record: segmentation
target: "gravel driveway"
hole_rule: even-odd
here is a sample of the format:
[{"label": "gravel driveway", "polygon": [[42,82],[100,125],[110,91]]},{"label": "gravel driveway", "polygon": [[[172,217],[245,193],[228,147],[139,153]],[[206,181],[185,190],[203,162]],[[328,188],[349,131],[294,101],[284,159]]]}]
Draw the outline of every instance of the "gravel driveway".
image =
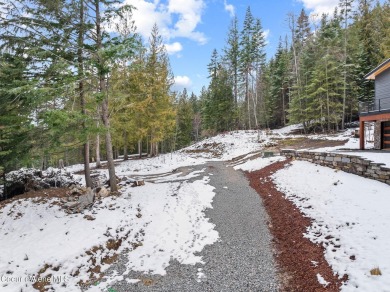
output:
[{"label": "gravel driveway", "polygon": [[[199,255],[203,258],[204,264],[184,265],[172,260],[165,276],[153,275],[147,275],[135,272],[129,274],[129,278],[140,279],[142,281],[132,285],[124,281],[119,282],[112,286],[111,291],[125,292],[136,291],[254,291],[278,291],[278,281],[275,262],[273,258],[271,243],[271,236],[267,226],[267,215],[259,196],[250,186],[243,173],[236,171],[222,162],[214,162],[206,164],[205,176],[209,175],[211,185],[215,187],[216,195],[213,202],[213,209],[206,210],[206,216],[216,225],[215,229],[219,232],[220,240],[211,246],[206,246]],[[120,272],[124,270],[125,259],[120,257],[118,261],[110,269]],[[203,169],[205,165],[201,165],[191,169],[198,170]]]}]

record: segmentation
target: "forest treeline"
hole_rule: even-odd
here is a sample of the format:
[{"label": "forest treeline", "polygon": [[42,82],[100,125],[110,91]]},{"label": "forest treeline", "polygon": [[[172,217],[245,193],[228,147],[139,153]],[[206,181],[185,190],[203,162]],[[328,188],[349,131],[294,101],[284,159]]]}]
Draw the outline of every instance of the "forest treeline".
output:
[{"label": "forest treeline", "polygon": [[332,15],[308,16],[303,9],[299,15],[290,14],[286,15],[286,23],[290,30],[289,35],[281,36],[275,55],[267,59],[265,53],[266,42],[260,19],[255,18],[249,7],[241,26],[236,16],[232,21],[227,35],[225,47],[219,52],[215,49],[212,53],[209,65],[210,84],[201,91],[200,98],[201,128],[205,131],[217,132],[234,129],[276,128],[295,123],[302,124],[305,132],[312,131],[334,131],[345,128],[345,124],[357,119],[359,102],[372,101],[374,94],[374,83],[362,77],[390,56],[390,1],[383,3],[366,0],[340,0],[339,4]]},{"label": "forest treeline", "polygon": [[89,163],[93,161],[101,168],[101,158],[107,161],[105,165],[108,169],[111,191],[117,190],[114,160],[121,151],[126,160],[134,144],[154,155],[163,147],[172,147],[169,143],[175,131],[175,119],[174,96],[170,89],[174,81],[167,54],[157,27],[153,27],[147,45],[143,44],[139,35],[135,34],[135,25],[132,19],[132,7],[115,0],[70,0],[66,1],[36,0],[29,1],[15,0],[0,3],[0,172],[5,180],[5,172],[25,166],[45,169],[49,166],[57,166],[61,159],[65,165],[84,162],[86,185],[92,186]]},{"label": "forest treeline", "polygon": [[136,24],[132,19],[132,7],[120,5],[118,0],[71,0],[63,1],[41,0],[0,2],[0,172],[4,177],[6,172],[25,166],[41,168],[58,165],[60,158],[67,165],[84,161],[87,187],[91,185],[89,162],[95,162],[99,168],[101,159],[107,160],[112,190],[116,190],[114,159],[121,155],[126,159],[133,153],[155,155],[181,148],[205,136],[229,130],[271,128],[302,122],[305,131],[315,130],[328,131],[343,129],[346,124],[357,117],[358,101],[367,101],[373,98],[373,84],[363,79],[364,75],[390,55],[390,2],[376,3],[366,0],[342,0],[333,15],[324,15],[318,20],[311,19],[303,10],[299,15],[289,14],[286,21],[290,29],[289,35],[281,36],[275,55],[267,58],[265,53],[266,41],[261,21],[253,15],[249,7],[241,26],[237,17],[233,18],[227,33],[226,44],[220,52],[213,50],[208,67],[210,84],[204,87],[198,96],[193,93],[171,91],[174,80],[165,48],[157,26],[153,27],[148,41],[144,43],[135,30]]}]

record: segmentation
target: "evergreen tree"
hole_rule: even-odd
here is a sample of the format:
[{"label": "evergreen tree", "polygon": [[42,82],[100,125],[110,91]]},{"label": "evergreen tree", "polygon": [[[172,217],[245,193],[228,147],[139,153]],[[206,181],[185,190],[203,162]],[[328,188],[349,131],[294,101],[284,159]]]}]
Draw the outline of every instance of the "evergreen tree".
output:
[{"label": "evergreen tree", "polygon": [[149,40],[149,48],[148,55],[146,59],[147,81],[145,85],[147,106],[148,126],[148,134],[150,138],[150,155],[158,155],[158,143],[162,141],[166,137],[174,134],[175,114],[173,107],[173,97],[170,92],[170,88],[173,83],[173,76],[170,69],[169,59],[163,45],[161,36],[159,34],[157,25],[155,24],[152,30],[150,39]]},{"label": "evergreen tree", "polygon": [[28,60],[21,55],[17,54],[12,55],[7,53],[0,53],[0,147],[0,178],[5,177],[5,173],[20,167],[29,161],[30,150],[33,145],[30,137],[32,128],[31,124],[31,120],[29,116],[31,103],[33,97],[25,92],[24,88],[28,83],[26,72],[28,65]]},{"label": "evergreen tree", "polygon": [[355,74],[358,86],[358,97],[359,101],[372,101],[374,97],[374,84],[370,81],[363,78],[365,74],[369,72],[378,65],[378,61],[375,57],[375,53],[377,44],[374,41],[372,32],[376,29],[373,25],[372,16],[370,13],[371,7],[371,0],[359,0],[359,9],[360,13],[355,17],[357,17],[356,24],[358,29],[359,41],[357,57],[357,65],[358,63],[357,71]]},{"label": "evergreen tree", "polygon": [[287,119],[286,115],[288,107],[288,96],[289,84],[288,80],[289,68],[288,66],[289,62],[289,54],[286,48],[283,47],[282,40],[280,39],[277,51],[274,58],[270,61],[269,65],[270,75],[270,92],[269,101],[265,105],[268,109],[267,113],[272,121],[271,123],[273,127],[284,126],[287,124]]},{"label": "evergreen tree", "polygon": [[201,131],[201,106],[202,108],[201,102],[193,92],[192,91],[189,101],[191,105],[193,114],[192,129],[193,137],[196,142],[197,140],[198,142]]},{"label": "evergreen tree", "polygon": [[187,146],[191,143],[192,139],[193,120],[194,116],[192,105],[188,97],[187,91],[185,88],[178,98],[176,113],[176,128],[177,126],[176,141],[177,147],[180,148]]},{"label": "evergreen tree", "polygon": [[214,49],[211,59],[211,61],[208,66],[209,74],[211,80],[207,92],[202,92],[201,96],[206,96],[202,98],[203,111],[202,109],[203,127],[206,129],[211,130],[211,132],[219,132],[229,130],[231,130],[236,116],[234,106],[234,97],[232,89],[232,85],[228,70],[222,65],[218,57],[218,53]]},{"label": "evergreen tree", "polygon": [[235,16],[232,20],[229,30],[227,40],[227,46],[224,50],[224,57],[228,65],[228,69],[232,79],[234,98],[235,106],[237,109],[238,101],[238,92],[239,70],[239,66],[240,48],[239,46],[240,42],[238,24],[238,18]]},{"label": "evergreen tree", "polygon": [[355,0],[340,0],[339,5],[341,9],[341,13],[342,19],[344,23],[344,29],[343,52],[343,68],[344,66],[343,75],[343,101],[342,120],[341,129],[344,129],[345,125],[346,115],[346,108],[348,84],[347,82],[348,78],[348,23],[351,17],[352,5],[354,1]]},{"label": "evergreen tree", "polygon": [[254,52],[253,43],[254,18],[251,12],[250,7],[248,7],[245,16],[243,24],[243,28],[241,32],[240,53],[240,64],[239,68],[241,77],[244,87],[244,101],[245,105],[244,109],[244,114],[246,117],[246,124],[248,128],[251,128],[250,107],[250,96],[251,74],[253,62]]}]

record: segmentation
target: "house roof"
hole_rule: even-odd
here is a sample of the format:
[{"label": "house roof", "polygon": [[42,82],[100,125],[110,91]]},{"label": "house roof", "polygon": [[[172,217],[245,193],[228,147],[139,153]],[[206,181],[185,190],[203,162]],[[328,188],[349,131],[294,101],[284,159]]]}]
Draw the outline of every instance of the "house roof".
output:
[{"label": "house roof", "polygon": [[375,80],[376,76],[377,76],[386,70],[390,68],[390,58],[388,59],[379,65],[374,69],[363,77],[366,79]]}]

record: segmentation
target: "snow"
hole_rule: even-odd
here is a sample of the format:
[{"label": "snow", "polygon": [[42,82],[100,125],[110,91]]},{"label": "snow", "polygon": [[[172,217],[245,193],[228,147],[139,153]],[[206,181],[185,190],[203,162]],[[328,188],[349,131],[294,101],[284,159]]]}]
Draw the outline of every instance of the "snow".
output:
[{"label": "snow", "polygon": [[[214,137],[207,139],[201,141],[183,150],[182,152],[194,150],[205,149],[209,149],[214,151],[203,153],[201,155],[201,157],[207,159],[207,161],[227,161],[242,155],[245,155],[251,152],[257,151],[263,149],[259,143],[259,132],[254,130],[250,130],[248,131],[232,131],[224,134],[220,134]],[[195,155],[190,154],[191,157],[195,157],[198,159],[199,155]],[[216,156],[213,154],[221,154]]]},{"label": "snow", "polygon": [[325,287],[327,287],[329,284],[330,283],[326,281],[321,275],[322,274],[317,273],[317,276],[316,274],[318,282]]},{"label": "snow", "polygon": [[263,168],[267,166],[276,162],[283,161],[287,158],[280,156],[273,156],[275,157],[260,158],[262,157],[251,160],[249,160],[241,164],[234,166],[234,170],[242,169],[240,170],[252,172]]},{"label": "snow", "polygon": [[[131,188],[127,185],[121,187],[121,196],[104,199],[82,214],[69,215],[64,212],[59,199],[27,199],[14,201],[0,208],[0,250],[7,251],[0,253],[0,276],[5,275],[22,281],[0,281],[0,291],[32,290],[32,283],[24,278],[36,274],[46,265],[50,266],[41,276],[51,275],[62,281],[52,283],[51,287],[56,291],[81,291],[77,282],[89,280],[93,257],[101,267],[101,271],[106,271],[110,265],[100,263],[100,259],[128,249],[125,272],[105,275],[103,280],[89,288],[89,292],[106,291],[115,281],[125,280],[130,285],[141,281],[129,277],[130,271],[164,275],[171,259],[175,259],[184,264],[204,264],[199,254],[205,246],[213,244],[220,239],[216,228],[205,215],[205,210],[213,207],[212,203],[216,191],[209,183],[209,176],[213,175],[204,169],[196,171],[191,166],[204,164],[208,161],[231,161],[226,165],[236,170],[255,171],[286,158],[279,156],[263,158],[259,157],[267,145],[272,145],[277,139],[303,137],[339,141],[346,141],[346,145],[309,150],[344,153],[363,157],[390,166],[390,153],[351,151],[345,149],[359,149],[358,139],[352,138],[350,130],[333,135],[292,135],[291,131],[299,129],[299,124],[272,131],[234,131],[211,137],[179,151],[150,158],[122,160],[116,168],[116,174],[121,178],[144,179],[145,186]],[[334,271],[340,275],[348,274],[350,280],[342,287],[343,291],[383,291],[390,287],[390,233],[387,226],[390,219],[390,214],[387,209],[390,202],[390,186],[375,181],[301,161],[294,161],[289,168],[278,171],[273,177],[279,189],[299,207],[306,216],[313,218],[313,223],[304,235],[309,239],[324,246],[326,259]],[[106,245],[108,239],[119,239],[123,242],[117,251],[108,249]],[[208,276],[199,267],[194,280],[201,281]],[[83,164],[67,167],[68,171],[73,173],[83,169]],[[383,276],[371,276],[370,270],[378,267]],[[316,278],[325,288],[328,283],[319,273]],[[95,253],[88,256],[87,252],[100,246]],[[102,173],[108,175],[107,169],[98,169]],[[73,175],[84,181],[83,175]],[[87,214],[95,220],[84,219]],[[309,259],[315,267],[318,262]]]},{"label": "snow", "polygon": [[[324,167],[315,165],[304,161],[293,161],[290,167],[280,170],[274,174],[273,178],[281,192],[298,207],[307,216],[314,220],[305,235],[311,242],[322,244],[325,249],[325,257],[334,271],[340,275],[348,274],[349,280],[342,287],[342,291],[386,291],[390,285],[390,254],[386,251],[390,250],[390,235],[388,227],[390,216],[388,209],[390,202],[390,186],[376,181]],[[377,267],[381,270],[383,276],[374,276],[370,274],[370,270]]]},{"label": "snow", "polygon": [[126,278],[126,282],[130,284],[134,284],[140,282],[140,280],[138,279],[130,279]]},{"label": "snow", "polygon": [[[185,182],[181,183],[162,184],[157,188],[152,184],[148,184],[143,188],[135,188],[132,192],[132,197],[135,204],[140,206],[143,211],[142,216],[148,223],[144,230],[145,234],[143,245],[129,254],[129,263],[128,268],[135,271],[149,271],[155,274],[166,275],[165,267],[169,266],[169,261],[173,258],[184,264],[191,264],[202,263],[202,258],[194,254],[200,252],[204,246],[214,243],[219,237],[214,225],[208,221],[203,212],[207,208],[212,208],[212,200],[215,194],[212,186],[208,185],[208,177],[204,177],[202,180],[198,180],[192,183]],[[145,198],[145,192],[149,195]],[[161,197],[161,193],[167,194]]]},{"label": "snow", "polygon": [[[103,246],[95,255],[98,259],[113,255],[114,251],[106,248],[106,242],[110,239],[125,238],[118,252],[127,248],[131,251],[128,258],[128,269],[164,275],[170,260],[175,259],[184,264],[202,263],[201,257],[195,254],[202,250],[205,245],[214,243],[219,237],[213,226],[204,215],[205,208],[212,208],[212,200],[215,194],[212,187],[208,185],[208,177],[190,183],[183,182],[151,184],[125,191],[120,197],[110,197],[105,199],[93,211],[87,211],[82,214],[67,215],[60,207],[58,199],[52,199],[41,202],[35,199],[18,200],[7,205],[0,211],[1,238],[0,249],[6,252],[0,253],[0,275],[11,275],[15,278],[20,277],[21,281],[0,283],[0,291],[20,291],[23,287],[32,290],[32,282],[26,281],[24,277],[36,275],[38,271],[46,265],[52,266],[40,276],[64,277],[57,283],[53,282],[52,286],[55,291],[72,291],[77,290],[79,280],[87,281],[89,277],[88,269],[92,266],[91,257],[84,254],[95,246]],[[115,275],[101,286],[93,286],[101,291],[102,287],[124,275]],[[84,219],[85,214],[94,217],[93,221]],[[143,243],[134,250],[132,243]],[[102,272],[109,266],[101,264]],[[78,269],[80,274],[74,275]],[[65,283],[66,287],[61,286]]]},{"label": "snow", "polygon": [[303,128],[301,124],[295,124],[291,125],[284,127],[280,129],[272,130],[272,132],[281,136],[283,136],[291,133],[292,131],[300,129],[304,129]]},{"label": "snow", "polygon": [[206,276],[202,271],[203,269],[202,268],[198,268],[197,277],[197,282],[201,282],[203,280],[201,279],[205,279],[207,278]]},{"label": "snow", "polygon": [[[306,137],[313,139],[319,140],[340,141],[345,141],[345,144],[338,146],[325,147],[321,148],[309,149],[302,149],[302,151],[325,152],[331,152],[340,151],[348,149],[354,149],[359,150],[360,146],[359,138],[353,137],[353,132],[359,128],[352,128],[354,129],[349,129],[345,131],[330,135],[324,134],[310,135]],[[365,149],[370,149],[374,146],[372,140],[365,138]]]}]

